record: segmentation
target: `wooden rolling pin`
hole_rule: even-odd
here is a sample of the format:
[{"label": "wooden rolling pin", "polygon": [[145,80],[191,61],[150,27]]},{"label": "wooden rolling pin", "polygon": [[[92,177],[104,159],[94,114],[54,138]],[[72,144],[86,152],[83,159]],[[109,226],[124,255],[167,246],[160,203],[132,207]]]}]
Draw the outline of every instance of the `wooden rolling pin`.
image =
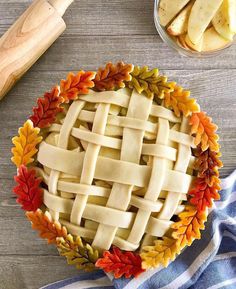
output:
[{"label": "wooden rolling pin", "polygon": [[62,18],[66,10],[73,1],[74,0],[35,0],[32,4],[20,17],[0,39],[0,99],[2,99],[15,83],[37,60],[52,44],[63,32],[66,28],[66,24]]}]

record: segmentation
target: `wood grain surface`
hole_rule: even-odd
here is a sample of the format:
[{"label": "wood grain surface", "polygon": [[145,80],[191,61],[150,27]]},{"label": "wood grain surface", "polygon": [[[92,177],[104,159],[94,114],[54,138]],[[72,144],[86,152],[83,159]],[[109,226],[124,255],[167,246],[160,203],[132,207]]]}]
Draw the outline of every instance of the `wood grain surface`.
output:
[{"label": "wood grain surface", "polygon": [[[76,71],[80,69],[95,69],[108,61],[122,60],[136,64],[142,65],[146,64],[152,67],[157,67],[172,80],[176,80],[186,88],[191,90],[193,95],[198,101],[204,110],[208,112],[219,126],[224,166],[220,176],[225,177],[236,168],[236,45],[231,47],[222,54],[216,57],[200,59],[185,58],[180,56],[165,45],[156,32],[153,21],[153,1],[133,0],[76,0],[66,13],[64,18],[67,24],[67,30],[19,82],[7,96],[0,103],[0,165],[0,227],[1,231],[0,240],[0,289],[36,289],[51,282],[77,275],[78,271],[71,266],[67,266],[64,258],[59,256],[54,246],[49,246],[32,231],[29,223],[16,203],[12,193],[13,179],[15,168],[11,163],[10,158],[11,138],[17,134],[17,130],[31,113],[31,109],[39,96],[66,75],[70,71]],[[0,0],[0,34],[2,35],[32,1],[22,0]]]},{"label": "wood grain surface", "polygon": [[[58,2],[53,3],[57,9],[53,8],[46,0],[40,0],[34,2],[18,19],[4,35],[4,36],[0,38],[0,99],[4,97],[10,89],[14,86],[17,81],[40,57],[54,42],[64,31],[66,27],[65,23],[61,17],[60,8],[65,11],[64,6],[70,0]],[[60,7],[56,6],[58,3],[62,3]]]}]

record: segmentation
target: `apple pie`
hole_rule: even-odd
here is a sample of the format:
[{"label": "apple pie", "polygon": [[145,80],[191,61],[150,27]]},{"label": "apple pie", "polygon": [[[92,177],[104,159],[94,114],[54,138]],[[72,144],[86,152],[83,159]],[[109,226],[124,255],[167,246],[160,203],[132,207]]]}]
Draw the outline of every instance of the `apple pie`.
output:
[{"label": "apple pie", "polygon": [[41,237],[56,245],[61,255],[66,256],[69,264],[74,264],[80,269],[90,270],[97,267],[107,272],[112,272],[116,278],[137,276],[145,270],[161,265],[165,266],[178,255],[185,246],[190,246],[194,239],[199,239],[207,218],[207,212],[213,201],[219,199],[219,176],[218,169],[221,165],[216,127],[186,90],[174,82],[168,82],[166,77],[159,74],[158,70],[119,62],[115,64],[109,63],[95,72],[80,71],[76,74],[70,73],[68,77],[38,100],[31,116],[19,130],[19,135],[13,138],[12,160],[18,168],[14,191],[34,229],[39,231]]}]

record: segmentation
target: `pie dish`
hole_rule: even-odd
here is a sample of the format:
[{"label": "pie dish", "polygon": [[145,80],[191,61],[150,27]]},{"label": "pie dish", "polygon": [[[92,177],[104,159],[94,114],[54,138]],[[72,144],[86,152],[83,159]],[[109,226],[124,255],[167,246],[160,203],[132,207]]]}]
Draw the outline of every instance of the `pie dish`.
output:
[{"label": "pie dish", "polygon": [[219,175],[218,170],[221,166],[218,139],[216,127],[188,92],[174,82],[168,82],[166,77],[160,75],[157,69],[150,69],[120,62],[116,64],[109,63],[95,72],[80,71],[76,74],[70,73],[67,78],[38,100],[31,116],[19,130],[19,135],[13,138],[12,160],[18,168],[15,180],[17,184],[13,190],[18,197],[17,202],[21,204],[34,229],[39,231],[41,237],[56,245],[60,254],[66,257],[69,264],[74,264],[80,269],[91,270],[97,267],[114,274],[115,278],[137,276],[144,271],[161,265],[165,266],[178,255],[185,246],[191,245],[194,239],[199,239],[207,218],[208,208],[212,206],[212,201],[219,199]]}]

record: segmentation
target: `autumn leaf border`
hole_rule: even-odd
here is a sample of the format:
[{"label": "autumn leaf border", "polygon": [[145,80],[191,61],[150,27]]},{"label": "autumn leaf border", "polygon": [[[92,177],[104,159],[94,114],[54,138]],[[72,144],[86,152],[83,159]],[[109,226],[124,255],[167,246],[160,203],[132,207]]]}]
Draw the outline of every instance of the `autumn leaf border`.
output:
[{"label": "autumn leaf border", "polygon": [[[204,112],[200,112],[200,108],[194,99],[190,97],[190,92],[185,90],[174,82],[168,82],[166,76],[159,75],[158,69],[149,70],[147,66],[141,67],[119,62],[116,64],[108,63],[104,68],[100,68],[96,73],[90,71],[86,72],[82,70],[76,74],[70,73],[66,79],[61,81],[60,86],[54,86],[50,92],[46,92],[43,97],[37,100],[37,106],[33,108],[33,113],[30,118],[33,122],[31,128],[37,135],[37,140],[34,146],[32,153],[28,151],[30,158],[26,163],[22,163],[14,161],[18,168],[22,164],[30,168],[35,160],[34,157],[37,152],[37,146],[42,140],[43,131],[55,121],[57,114],[63,110],[63,104],[78,99],[80,94],[87,94],[91,88],[98,91],[107,90],[115,90],[126,86],[132,89],[136,89],[138,93],[143,93],[149,98],[153,98],[167,108],[171,108],[177,117],[182,116],[189,117],[192,135],[196,137],[197,143],[197,149],[193,151],[197,159],[195,165],[195,169],[198,173],[194,186],[188,193],[188,205],[183,212],[178,215],[178,221],[172,225],[173,233],[171,237],[164,237],[155,241],[153,245],[144,247],[140,255],[142,262],[141,273],[148,268],[152,268],[161,265],[165,266],[179,254],[184,247],[191,244],[193,240],[200,237],[200,230],[204,230],[204,223],[207,217],[207,210],[212,204],[212,200],[219,199],[219,174],[218,170],[222,165],[220,158],[218,139],[216,132],[217,128],[209,117]],[[75,250],[81,242],[81,239],[75,240],[68,234],[66,228],[54,222],[48,212],[44,213],[39,208],[35,211],[26,211],[27,218],[33,223],[32,219],[34,215],[41,216],[51,229],[54,228],[53,238],[51,241],[49,231],[46,235],[41,232],[41,237],[48,239],[48,243],[54,243],[60,248],[59,252],[66,256],[69,263],[73,263],[70,258],[73,254],[77,254]],[[84,247],[94,252],[93,249],[89,244]],[[79,267],[81,266],[79,257],[75,263]],[[24,158],[24,150],[21,149],[21,157]],[[94,266],[102,263],[94,260]],[[13,152],[17,148],[12,148]]]},{"label": "autumn leaf border", "polygon": [[[185,206],[185,210],[178,215],[178,221],[172,224],[172,236],[167,238],[166,237],[156,240],[152,246],[144,246],[141,255],[143,261],[141,266],[146,269],[155,268],[161,265],[167,267],[170,261],[174,260],[176,255],[180,254],[182,249],[191,245],[194,240],[201,238],[201,230],[205,229],[204,223],[206,222],[208,213],[208,208],[212,208],[213,200],[219,200],[220,198],[219,192],[220,188],[219,170],[223,165],[220,159],[221,155],[219,151],[220,147],[218,143],[217,126],[212,123],[212,119],[207,116],[205,112],[197,112],[192,111],[189,119],[189,123],[191,127],[191,133],[193,136],[200,135],[200,137],[195,138],[196,149],[193,150],[193,154],[196,158],[194,168],[197,173],[197,175],[193,183],[193,186],[188,193],[188,205]],[[204,138],[200,139],[203,134]]]}]

